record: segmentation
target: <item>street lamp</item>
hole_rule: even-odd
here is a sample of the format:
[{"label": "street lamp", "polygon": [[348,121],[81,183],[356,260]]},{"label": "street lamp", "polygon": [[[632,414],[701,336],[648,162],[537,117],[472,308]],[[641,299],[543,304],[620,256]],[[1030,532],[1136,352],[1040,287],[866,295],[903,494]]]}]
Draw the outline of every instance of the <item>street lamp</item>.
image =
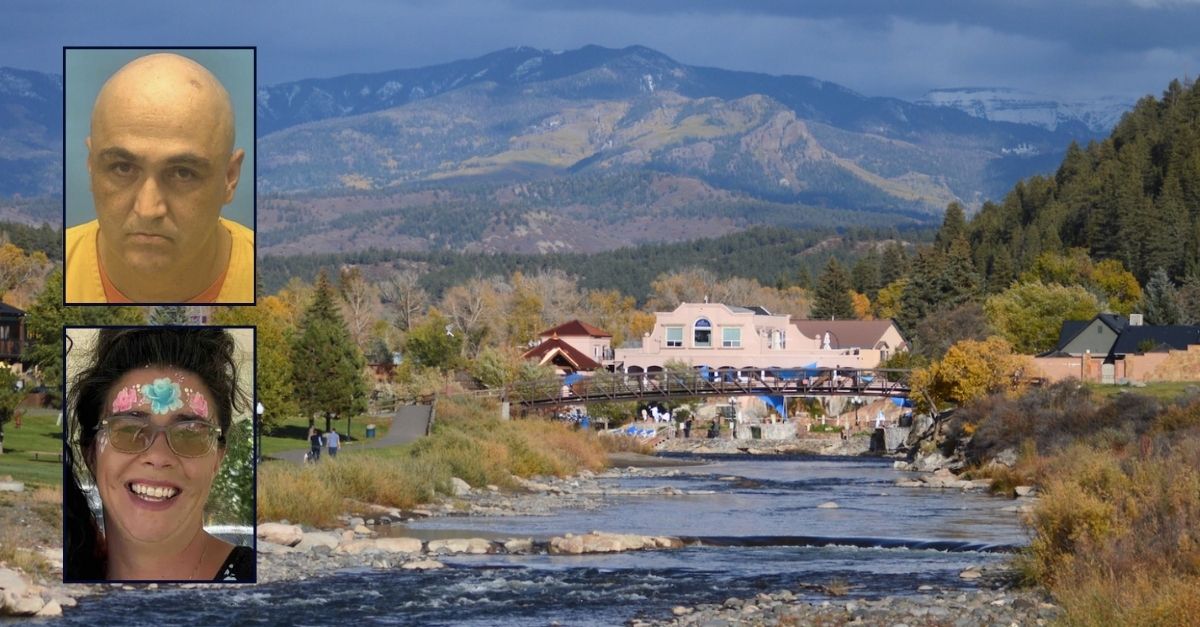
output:
[{"label": "street lamp", "polygon": [[257,417],[257,423],[254,430],[255,442],[255,455],[256,463],[261,463],[262,459],[261,445],[261,441],[263,425],[263,419],[265,412],[265,408],[261,401],[258,401],[255,408],[255,412]]}]

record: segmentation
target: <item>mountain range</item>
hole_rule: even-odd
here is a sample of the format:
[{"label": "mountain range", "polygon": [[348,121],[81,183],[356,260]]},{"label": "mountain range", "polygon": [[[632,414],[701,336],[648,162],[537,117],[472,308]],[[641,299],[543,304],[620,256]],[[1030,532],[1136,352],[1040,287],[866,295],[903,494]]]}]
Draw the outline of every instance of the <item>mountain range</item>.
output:
[{"label": "mountain range", "polygon": [[1104,97],[1086,101],[1060,102],[1048,97],[1016,89],[1000,87],[967,87],[931,90],[916,102],[923,105],[953,107],[974,116],[990,120],[1033,125],[1052,130],[1069,130],[1073,133],[1106,135],[1135,104],[1131,99],[1116,97]]},{"label": "mountain range", "polygon": [[[422,68],[304,80],[260,87],[257,93],[259,222],[260,248],[270,253],[333,251],[383,247],[424,250],[444,247],[504,251],[603,250],[634,242],[673,240],[728,233],[757,223],[802,226],[907,224],[932,221],[955,199],[972,208],[1007,191],[1021,177],[1054,169],[1071,141],[1088,142],[1102,133],[1083,121],[1051,125],[985,118],[945,99],[923,103],[863,95],[831,82],[800,76],[780,76],[685,65],[646,47],[587,47],[561,52],[524,48],[506,49],[476,58]],[[5,69],[19,87],[1,92],[17,124],[0,123],[0,159],[19,157],[21,145],[35,150],[13,172],[0,174],[0,195],[59,192],[57,154],[44,154],[61,139],[61,79]]]},{"label": "mountain range", "polygon": [[17,196],[30,197],[61,193],[62,179],[63,102],[62,76],[0,66],[0,198]]}]

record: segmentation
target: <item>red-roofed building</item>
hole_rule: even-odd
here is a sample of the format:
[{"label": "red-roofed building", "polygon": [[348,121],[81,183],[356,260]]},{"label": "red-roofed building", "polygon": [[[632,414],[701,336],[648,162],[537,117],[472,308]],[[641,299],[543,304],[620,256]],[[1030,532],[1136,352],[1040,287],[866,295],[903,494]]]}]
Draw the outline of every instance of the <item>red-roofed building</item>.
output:
[{"label": "red-roofed building", "polygon": [[537,360],[539,364],[551,363],[564,372],[590,372],[600,367],[602,361],[612,358],[611,339],[612,335],[594,326],[578,320],[573,320],[539,333],[541,342],[524,354],[525,359]]}]

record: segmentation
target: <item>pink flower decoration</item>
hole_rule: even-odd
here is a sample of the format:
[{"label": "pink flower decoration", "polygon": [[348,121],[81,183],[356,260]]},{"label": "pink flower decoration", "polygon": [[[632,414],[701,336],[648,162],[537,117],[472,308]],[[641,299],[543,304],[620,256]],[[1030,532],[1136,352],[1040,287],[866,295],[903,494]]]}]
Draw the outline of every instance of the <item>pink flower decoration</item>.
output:
[{"label": "pink flower decoration", "polygon": [[204,396],[198,393],[193,392],[190,397],[189,401],[189,405],[198,416],[208,418],[208,405]]},{"label": "pink flower decoration", "polygon": [[127,386],[120,391],[112,403],[112,413],[120,413],[128,411],[134,407],[138,401],[138,395],[135,386]]}]

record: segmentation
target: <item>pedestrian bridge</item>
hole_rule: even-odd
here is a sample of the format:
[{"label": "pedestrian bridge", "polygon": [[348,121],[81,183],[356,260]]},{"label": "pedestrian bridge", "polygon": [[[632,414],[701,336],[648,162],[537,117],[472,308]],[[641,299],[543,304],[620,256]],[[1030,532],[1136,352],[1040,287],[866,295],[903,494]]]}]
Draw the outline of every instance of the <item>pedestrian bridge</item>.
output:
[{"label": "pedestrian bridge", "polygon": [[711,373],[662,371],[644,374],[600,373],[586,377],[575,376],[517,383],[503,390],[488,390],[487,394],[527,407],[536,407],[607,402],[666,400],[678,398],[756,396],[806,396],[909,397],[908,369],[827,369],[810,368],[794,370],[771,370]]}]

